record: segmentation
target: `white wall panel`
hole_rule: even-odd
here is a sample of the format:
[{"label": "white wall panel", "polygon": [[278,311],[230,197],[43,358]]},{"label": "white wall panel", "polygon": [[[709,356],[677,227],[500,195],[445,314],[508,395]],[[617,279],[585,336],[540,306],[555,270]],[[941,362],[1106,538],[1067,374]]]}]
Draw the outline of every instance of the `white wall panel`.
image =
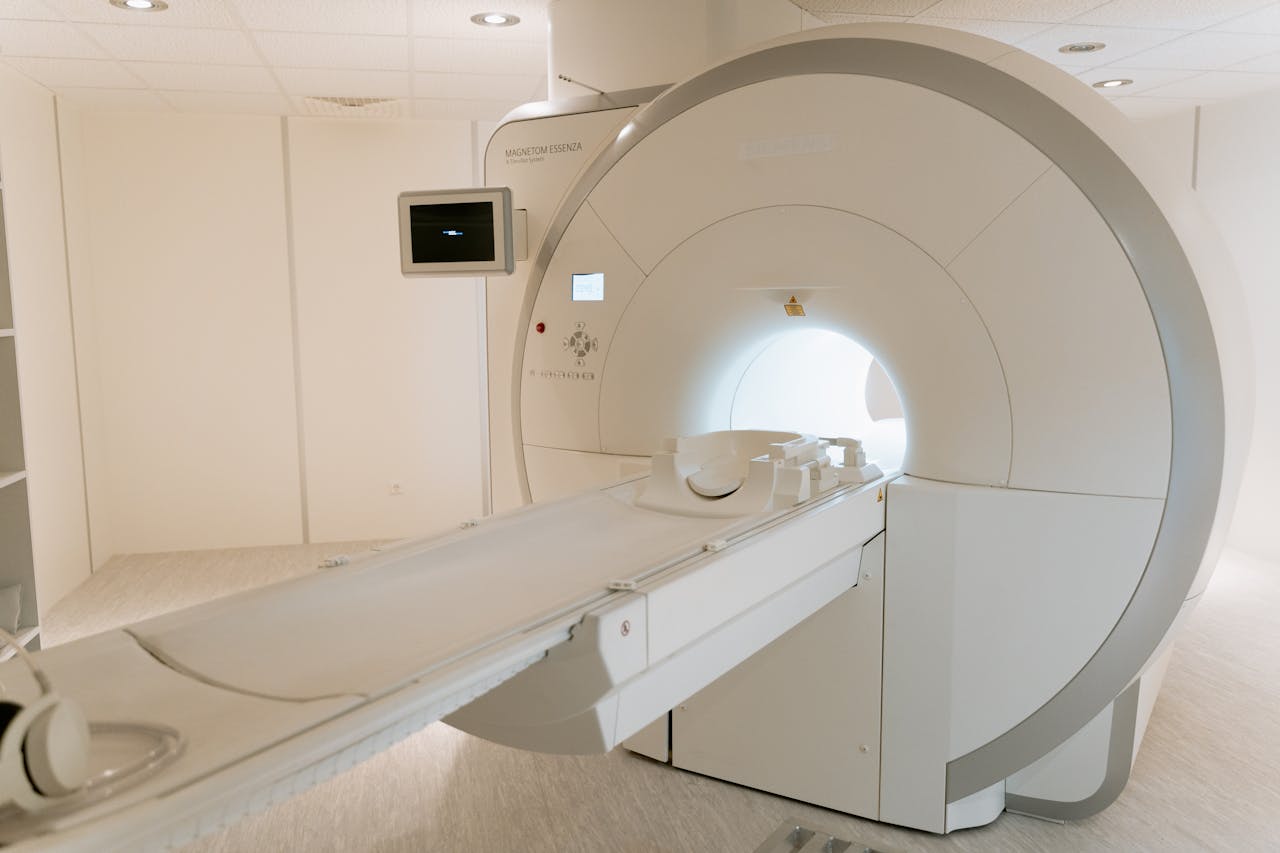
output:
[{"label": "white wall panel", "polygon": [[123,553],[300,542],[301,528],[280,131],[278,119],[96,113],[83,118],[84,190],[93,276],[93,310],[111,488],[111,524],[115,549]]},{"label": "white wall panel", "polygon": [[84,156],[82,112],[65,100],[59,100],[57,107],[66,225],[68,271],[71,285],[71,306],[79,396],[80,424],[84,460],[84,486],[87,504],[90,553],[94,570],[101,567],[116,551],[112,519],[112,500],[104,401],[102,395],[101,359],[98,343],[99,325],[95,319],[94,264],[91,245],[91,223],[88,218],[86,165]]},{"label": "white wall panel", "polygon": [[[1255,412],[1252,442],[1230,537],[1234,546],[1262,556],[1280,560],[1280,531],[1275,522],[1280,510],[1280,340],[1273,331],[1280,320],[1280,283],[1277,279],[1280,257],[1280,156],[1275,143],[1280,134],[1280,95],[1274,94],[1207,106],[1201,110],[1197,182],[1198,196],[1218,226],[1236,265],[1248,310],[1255,367]],[[1242,346],[1228,341],[1227,346]]]},{"label": "white wall panel", "polygon": [[46,611],[89,574],[90,566],[76,394],[75,368],[67,276],[54,96],[8,69],[0,69],[0,175],[3,179],[5,219],[25,449],[33,554],[40,611]]},{"label": "white wall panel", "polygon": [[294,119],[289,121],[289,172],[299,327],[302,402],[310,533],[313,541],[376,537],[404,537],[481,514],[481,400],[476,279],[406,278],[400,274],[396,198],[401,191],[469,186],[472,182],[470,125],[462,122],[395,122]]}]

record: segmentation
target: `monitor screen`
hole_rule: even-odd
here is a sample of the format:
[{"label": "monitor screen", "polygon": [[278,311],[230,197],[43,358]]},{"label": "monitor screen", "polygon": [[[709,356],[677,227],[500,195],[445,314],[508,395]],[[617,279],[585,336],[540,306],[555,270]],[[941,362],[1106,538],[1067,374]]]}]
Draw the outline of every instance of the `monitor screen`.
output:
[{"label": "monitor screen", "polygon": [[577,273],[572,275],[572,282],[571,299],[576,302],[585,301],[604,301],[604,273]]},{"label": "monitor screen", "polygon": [[509,274],[514,271],[513,216],[510,190],[506,188],[471,188],[465,189],[401,193],[398,200],[399,233],[401,248],[401,270],[406,275],[443,276],[494,275]]},{"label": "monitor screen", "polygon": [[412,204],[409,208],[412,259],[414,263],[450,263],[484,261],[493,261],[495,257],[494,234],[494,206],[488,202],[463,202],[436,204]]}]

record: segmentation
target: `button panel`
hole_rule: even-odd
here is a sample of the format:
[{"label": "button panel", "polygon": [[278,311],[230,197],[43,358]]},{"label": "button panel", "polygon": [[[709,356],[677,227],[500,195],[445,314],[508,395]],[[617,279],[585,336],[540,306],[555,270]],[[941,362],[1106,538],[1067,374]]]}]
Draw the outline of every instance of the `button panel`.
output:
[{"label": "button panel", "polygon": [[574,359],[575,366],[581,367],[585,364],[585,360],[588,355],[599,351],[599,343],[597,338],[591,335],[587,329],[585,321],[575,321],[573,333],[561,339],[562,348]]},{"label": "button panel", "polygon": [[597,380],[595,371],[560,370],[529,368],[527,372],[528,377],[553,380],[576,381],[586,381],[591,382]]}]

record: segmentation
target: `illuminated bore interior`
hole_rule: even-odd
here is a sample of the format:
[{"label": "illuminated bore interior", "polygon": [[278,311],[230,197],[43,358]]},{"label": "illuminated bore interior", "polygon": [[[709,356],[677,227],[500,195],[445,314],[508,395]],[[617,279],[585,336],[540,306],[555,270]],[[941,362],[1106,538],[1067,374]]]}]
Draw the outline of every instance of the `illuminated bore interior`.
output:
[{"label": "illuminated bore interior", "polygon": [[906,425],[899,396],[885,370],[868,350],[845,334],[824,329],[807,328],[780,334],[765,345],[745,369],[733,394],[730,418],[730,428],[801,432],[826,437],[849,437],[862,439],[868,460],[876,462],[886,472],[901,469],[906,447]]}]

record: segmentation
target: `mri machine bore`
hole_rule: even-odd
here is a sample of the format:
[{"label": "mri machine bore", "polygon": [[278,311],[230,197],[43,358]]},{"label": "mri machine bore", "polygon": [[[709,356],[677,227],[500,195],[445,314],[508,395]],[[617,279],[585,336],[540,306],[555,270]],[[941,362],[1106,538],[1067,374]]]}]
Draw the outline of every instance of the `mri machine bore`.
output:
[{"label": "mri machine bore", "polygon": [[[673,765],[881,821],[942,833],[991,822],[1006,808],[1066,820],[1107,806],[1124,786],[1163,673],[1174,631],[1207,583],[1236,493],[1248,408],[1242,367],[1215,343],[1238,334],[1228,274],[1187,193],[1148,171],[1123,118],[1076,81],[1005,45],[949,30],[877,24],[823,29],[775,41],[669,88],[521,109],[498,128],[487,152],[486,182],[510,188],[533,249],[510,277],[489,279],[494,498],[510,509],[445,536],[404,543],[377,558],[183,611],[36,654],[37,665],[96,722],[144,723],[181,736],[173,756],[118,784],[59,797],[36,791],[21,769],[22,730],[0,735],[4,841],[86,850],[165,847],[303,789],[436,719],[510,746],[565,753],[627,748]],[[760,354],[796,331],[837,333],[864,346],[896,389],[909,437],[902,463],[877,468],[851,436],[733,430],[735,395]],[[0,670],[8,702],[36,702],[39,691],[15,665]],[[380,625],[337,646],[325,640],[335,624]],[[852,383],[811,393],[852,394]]]}]

